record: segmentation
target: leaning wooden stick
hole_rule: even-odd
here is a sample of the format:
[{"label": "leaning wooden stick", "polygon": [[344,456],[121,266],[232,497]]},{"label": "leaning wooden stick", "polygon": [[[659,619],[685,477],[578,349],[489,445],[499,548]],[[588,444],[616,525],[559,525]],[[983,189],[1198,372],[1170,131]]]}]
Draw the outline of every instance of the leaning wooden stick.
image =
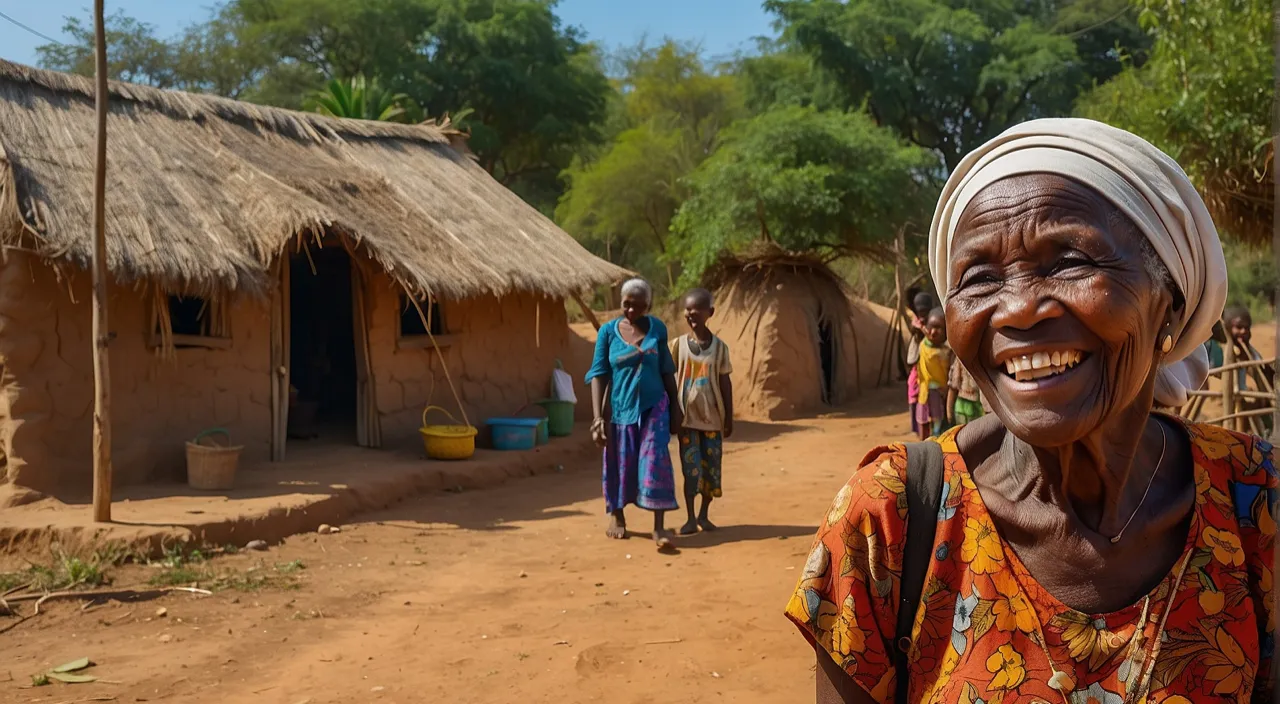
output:
[{"label": "leaning wooden stick", "polygon": [[142,590],[125,589],[92,591],[66,591],[41,594],[26,594],[8,597],[7,602],[37,601],[38,604],[47,601],[68,598],[85,598],[89,599],[114,598],[141,598],[157,596],[174,592],[183,592],[206,596],[212,595],[212,591],[191,587],[165,587]]}]

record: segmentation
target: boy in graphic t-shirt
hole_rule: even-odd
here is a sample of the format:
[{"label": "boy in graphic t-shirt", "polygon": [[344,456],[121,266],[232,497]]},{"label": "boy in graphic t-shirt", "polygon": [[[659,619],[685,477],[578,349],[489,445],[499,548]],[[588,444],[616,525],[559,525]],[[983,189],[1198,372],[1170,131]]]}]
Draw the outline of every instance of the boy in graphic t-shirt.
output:
[{"label": "boy in graphic t-shirt", "polygon": [[[690,334],[675,338],[671,343],[671,352],[677,368],[676,379],[678,402],[684,414],[684,425],[679,435],[680,453],[684,478],[684,493],[688,520],[678,531],[680,535],[692,535],[700,529],[710,531],[717,527],[708,519],[709,503],[722,495],[721,482],[722,442],[733,434],[733,400],[730,376],[732,369],[727,345],[712,333],[706,324],[714,313],[712,293],[704,289],[695,289],[686,294],[684,301],[685,319],[691,330]],[[702,495],[702,505],[695,519],[694,500],[697,493]]]}]

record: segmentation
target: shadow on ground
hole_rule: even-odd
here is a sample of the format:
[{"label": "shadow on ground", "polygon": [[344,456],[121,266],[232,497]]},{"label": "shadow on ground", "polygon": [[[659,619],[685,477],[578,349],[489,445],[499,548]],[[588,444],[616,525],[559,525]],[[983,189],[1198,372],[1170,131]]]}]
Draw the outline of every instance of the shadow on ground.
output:
[{"label": "shadow on ground", "polygon": [[692,536],[677,537],[676,546],[682,549],[693,549],[708,548],[732,543],[751,542],[770,540],[783,540],[812,537],[816,532],[818,527],[814,525],[801,526],[797,525],[726,525],[718,527],[716,531],[704,531]]},{"label": "shadow on ground", "polygon": [[[587,500],[600,498],[599,460],[592,455],[574,461],[553,473],[529,477],[498,487],[469,491],[449,491],[412,497],[388,509],[359,516],[355,522],[377,523],[407,530],[422,531],[444,524],[467,530],[484,531],[511,531],[519,529],[518,523],[541,521],[589,513],[569,506]],[[600,511],[603,522],[603,502],[601,498]]]},{"label": "shadow on ground", "polygon": [[763,423],[747,421],[735,421],[733,436],[726,442],[730,445],[739,444],[752,444],[768,442],[784,435],[807,430],[809,426],[802,421],[797,421],[786,423]]}]

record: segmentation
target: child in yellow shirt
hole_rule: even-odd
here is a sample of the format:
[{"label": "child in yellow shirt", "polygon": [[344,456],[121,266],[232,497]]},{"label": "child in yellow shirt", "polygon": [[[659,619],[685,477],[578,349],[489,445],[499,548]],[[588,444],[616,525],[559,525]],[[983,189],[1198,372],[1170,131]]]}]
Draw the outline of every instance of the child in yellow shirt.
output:
[{"label": "child in yellow shirt", "polygon": [[934,308],[929,314],[925,323],[925,334],[920,344],[918,368],[919,394],[916,410],[919,437],[922,441],[931,435],[938,435],[944,430],[947,419],[946,405],[950,368],[953,361],[952,352],[946,343],[946,332],[945,315],[942,308]]}]

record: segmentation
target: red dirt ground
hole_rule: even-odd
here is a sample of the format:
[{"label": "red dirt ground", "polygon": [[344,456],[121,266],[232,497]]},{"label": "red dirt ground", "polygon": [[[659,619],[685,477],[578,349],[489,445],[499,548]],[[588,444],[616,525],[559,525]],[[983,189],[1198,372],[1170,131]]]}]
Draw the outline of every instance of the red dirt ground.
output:
[{"label": "red dirt ground", "polygon": [[[841,415],[790,424],[744,425],[726,451],[725,497],[712,506],[721,531],[679,540],[679,555],[659,555],[645,537],[613,542],[603,537],[603,508],[595,463],[482,491],[419,496],[383,512],[359,516],[338,535],[293,537],[271,551],[218,558],[211,567],[242,572],[257,563],[267,568],[301,559],[297,589],[268,589],[252,594],[228,590],[203,599],[177,594],[138,604],[111,602],[82,612],[80,601],[48,602],[41,615],[0,636],[7,658],[0,666],[0,702],[56,702],[113,696],[119,701],[315,704],[357,702],[707,702],[793,702],[813,696],[813,656],[781,613],[823,511],[866,451],[880,443],[907,438],[900,389],[884,389]],[[97,664],[88,672],[107,682],[29,688],[30,676],[85,655]],[[112,572],[117,586],[146,582],[154,569],[128,566]],[[634,509],[628,513],[633,530],[646,530],[648,515]],[[669,513],[669,525],[684,517]]]}]

